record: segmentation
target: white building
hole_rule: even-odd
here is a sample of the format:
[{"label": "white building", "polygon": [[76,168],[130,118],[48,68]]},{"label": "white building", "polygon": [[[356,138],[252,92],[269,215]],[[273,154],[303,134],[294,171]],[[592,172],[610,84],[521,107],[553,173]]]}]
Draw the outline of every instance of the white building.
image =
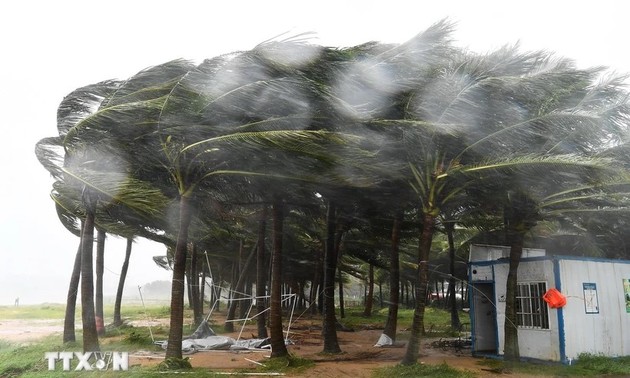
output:
[{"label": "white building", "polygon": [[[518,288],[517,303],[519,348],[521,357],[562,362],[567,363],[584,353],[614,357],[630,355],[630,261],[564,256],[547,256],[544,250],[524,249],[518,272]],[[509,247],[475,245],[471,248],[469,262],[469,279],[471,287],[471,327],[473,342],[473,354],[478,355],[503,355],[504,349],[505,297],[509,262]],[[553,309],[542,297],[551,287],[559,290],[566,299],[566,305]]]}]

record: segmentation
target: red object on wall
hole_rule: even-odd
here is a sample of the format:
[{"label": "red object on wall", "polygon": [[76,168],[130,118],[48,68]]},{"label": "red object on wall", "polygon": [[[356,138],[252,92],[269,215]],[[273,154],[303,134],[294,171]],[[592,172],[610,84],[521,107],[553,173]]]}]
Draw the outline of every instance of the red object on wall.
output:
[{"label": "red object on wall", "polygon": [[543,296],[543,300],[548,303],[551,308],[560,308],[566,305],[566,298],[561,292],[554,288],[550,288]]}]

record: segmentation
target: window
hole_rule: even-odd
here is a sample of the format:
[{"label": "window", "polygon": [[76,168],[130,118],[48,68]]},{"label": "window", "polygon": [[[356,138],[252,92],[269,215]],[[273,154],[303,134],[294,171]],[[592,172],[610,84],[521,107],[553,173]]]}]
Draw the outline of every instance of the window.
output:
[{"label": "window", "polygon": [[548,308],[542,297],[546,291],[546,282],[529,282],[527,283],[518,283],[517,288],[516,308],[517,312],[518,325],[520,328],[541,329],[549,329]]}]

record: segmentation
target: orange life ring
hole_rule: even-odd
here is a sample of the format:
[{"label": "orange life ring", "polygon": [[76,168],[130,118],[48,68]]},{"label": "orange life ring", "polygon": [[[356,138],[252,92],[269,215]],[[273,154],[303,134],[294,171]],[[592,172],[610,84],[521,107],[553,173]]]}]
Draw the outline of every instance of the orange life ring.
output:
[{"label": "orange life ring", "polygon": [[550,288],[543,296],[543,300],[548,303],[551,308],[560,308],[566,305],[566,298],[561,292],[554,288]]}]

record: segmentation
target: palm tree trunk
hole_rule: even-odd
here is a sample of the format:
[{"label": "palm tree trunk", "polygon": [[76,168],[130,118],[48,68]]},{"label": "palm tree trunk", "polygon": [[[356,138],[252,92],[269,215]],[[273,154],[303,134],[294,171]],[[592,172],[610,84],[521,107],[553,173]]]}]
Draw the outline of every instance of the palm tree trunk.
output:
[{"label": "palm tree trunk", "polygon": [[[193,309],[193,290],[192,288],[193,284],[192,271],[193,269],[192,264],[189,264],[188,261],[186,262],[187,266],[185,271],[186,289],[186,295],[188,302],[188,307],[189,309]],[[189,243],[187,251],[187,256],[191,255],[190,247],[190,243]]]},{"label": "palm tree trunk", "polygon": [[338,288],[339,304],[340,318],[345,318],[345,311],[344,298],[343,287],[344,289],[343,281],[342,270],[340,266],[338,264],[338,270],[337,268],[338,276]]},{"label": "palm tree trunk", "polygon": [[366,302],[363,315],[366,317],[370,317],[372,314],[374,298],[374,268],[373,264],[369,264],[368,281],[368,289],[367,293]]},{"label": "palm tree trunk", "polygon": [[[257,245],[254,245],[254,247],[240,267],[238,271],[240,272],[238,279],[234,287],[234,292],[233,299],[242,298],[243,289],[247,280],[249,270],[252,262],[257,250]],[[224,326],[227,332],[233,332],[234,328],[232,320],[234,320],[236,314],[236,310],[240,303],[243,307],[245,305],[240,302],[245,302],[242,300],[233,300],[230,304],[226,318],[225,326]],[[241,241],[239,249],[239,259],[242,259],[243,255],[243,242]]]},{"label": "palm tree trunk", "polygon": [[[75,321],[76,303],[80,279],[81,273],[81,258],[82,250],[80,241],[75,259],[67,296],[67,300],[65,312],[63,339],[63,343],[76,342],[75,327]],[[83,227],[82,229],[81,236],[83,233]]]},{"label": "palm tree trunk", "polygon": [[461,324],[457,308],[456,294],[455,263],[455,257],[456,259],[453,232],[454,234],[454,223],[450,222],[445,222],[445,226],[449,248],[449,271],[450,275],[449,280],[448,296],[450,300],[451,328],[458,331],[461,328]]},{"label": "palm tree trunk", "polygon": [[94,301],[93,246],[95,219],[95,214],[92,206],[88,205],[81,245],[82,245],[81,268],[81,294],[82,316],[83,340],[83,352],[89,352],[100,351],[98,336],[96,327]]},{"label": "palm tree trunk", "polygon": [[504,332],[505,336],[504,341],[504,359],[507,361],[518,361],[520,357],[518,338],[518,326],[516,299],[518,279],[518,268],[522,254],[523,246],[523,241],[524,235],[520,232],[513,232],[510,238],[510,249],[509,268],[506,286],[506,296],[505,315]]},{"label": "palm tree trunk", "polygon": [[206,275],[206,270],[204,265],[202,261],[201,266],[201,274],[200,291],[198,300],[200,304],[202,316],[203,319],[204,308],[205,302],[205,297]]},{"label": "palm tree trunk", "polygon": [[128,236],[127,241],[125,254],[125,258],[121,269],[115,302],[114,313],[114,326],[122,326],[121,308],[122,298],[124,290],[124,285],[128,269],[132,247],[133,238]]},{"label": "palm tree trunk", "polygon": [[322,335],[324,340],[324,353],[341,353],[336,332],[336,320],[334,302],[335,275],[337,258],[335,245],[336,227],[335,217],[336,209],[334,204],[330,203],[328,205],[326,220],[327,226],[327,234],[324,258],[324,314]]},{"label": "palm tree trunk", "polygon": [[417,278],[417,283],[415,287],[415,306],[410,338],[406,352],[401,364],[406,365],[411,365],[417,363],[420,347],[420,338],[424,331],[424,313],[426,305],[428,282],[428,264],[429,256],[435,224],[435,216],[425,212],[424,216],[421,237],[419,243],[418,259]]},{"label": "palm tree trunk", "polygon": [[323,275],[323,267],[321,255],[322,254],[320,248],[315,251],[316,254],[315,259],[315,266],[313,272],[313,277],[309,296],[309,300],[311,308],[311,314],[314,315],[322,312],[320,308],[320,300],[321,278]]},{"label": "palm tree trunk", "polygon": [[243,241],[239,240],[239,250],[237,256],[237,260],[232,263],[231,279],[229,301],[227,307],[227,312],[224,327],[224,332],[234,332],[234,324],[233,320],[235,319],[236,309],[239,304],[241,296],[240,291],[238,287],[239,273],[241,270],[243,262]]},{"label": "palm tree trunk", "polygon": [[282,257],[284,206],[281,199],[275,198],[272,208],[273,228],[273,236],[272,267],[270,295],[270,324],[269,326],[272,352],[270,357],[284,357],[288,355],[283,333],[282,316]]},{"label": "palm tree trunk", "polygon": [[186,266],[187,242],[188,231],[192,217],[189,200],[187,196],[180,197],[180,220],[179,229],[175,252],[173,270],[173,275],[171,289],[171,297],[170,328],[167,348],[165,358],[182,358],[182,348],[184,305],[184,281]]},{"label": "palm tree trunk", "polygon": [[387,319],[383,333],[394,341],[396,340],[397,321],[400,298],[400,277],[399,254],[399,250],[400,232],[403,215],[400,211],[395,217],[393,222],[391,239],[392,241],[390,257],[390,294]]},{"label": "palm tree trunk", "polygon": [[105,242],[106,234],[104,230],[100,228],[97,228],[97,240],[96,263],[95,311],[96,325],[98,336],[105,336],[103,300],[103,285],[104,263]]},{"label": "palm tree trunk", "polygon": [[266,309],[266,301],[263,297],[267,294],[265,289],[267,281],[265,258],[265,237],[266,229],[267,207],[265,204],[261,211],[258,227],[257,259],[256,272],[256,304],[258,316],[257,319],[257,332],[259,338],[267,338],[266,317],[264,310]]},{"label": "palm tree trunk", "polygon": [[378,282],[378,286],[379,294],[378,292],[379,300],[379,308],[381,308],[381,310],[384,306],[383,298],[382,283],[383,283],[381,279],[380,278]]},{"label": "palm tree trunk", "polygon": [[197,248],[195,243],[191,243],[191,283],[192,283],[191,288],[192,299],[193,315],[195,325],[198,326],[203,319],[203,306],[199,296],[200,289],[199,284],[199,260],[197,254]]}]

